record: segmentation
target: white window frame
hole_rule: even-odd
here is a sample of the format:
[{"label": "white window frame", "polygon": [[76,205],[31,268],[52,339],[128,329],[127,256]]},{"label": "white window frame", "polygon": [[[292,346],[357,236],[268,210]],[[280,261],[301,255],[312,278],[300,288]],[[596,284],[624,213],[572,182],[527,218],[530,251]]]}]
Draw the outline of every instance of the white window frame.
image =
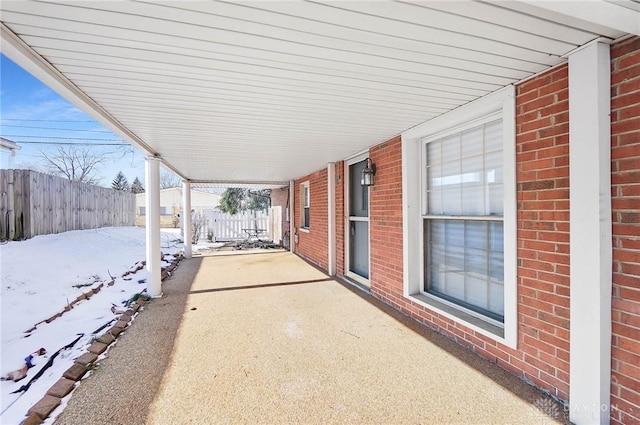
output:
[{"label": "white window frame", "polygon": [[[404,297],[432,311],[512,348],[517,348],[517,251],[515,134],[515,86],[509,86],[415,127],[402,134],[403,242]],[[431,295],[424,293],[424,267],[423,214],[425,205],[422,195],[426,182],[422,168],[424,164],[423,153],[425,141],[465,130],[496,119],[502,117],[503,129],[504,217],[503,221],[504,247],[504,323],[500,323],[456,304]]]},{"label": "white window frame", "polygon": [[[310,188],[309,181],[306,181],[300,184],[300,192],[301,196],[300,205],[301,208],[300,213],[300,230],[308,233],[310,229]],[[309,222],[305,223],[305,208],[309,210]],[[306,199],[308,201],[308,205],[304,203]],[[305,191],[307,192],[307,196],[305,196]]]}]

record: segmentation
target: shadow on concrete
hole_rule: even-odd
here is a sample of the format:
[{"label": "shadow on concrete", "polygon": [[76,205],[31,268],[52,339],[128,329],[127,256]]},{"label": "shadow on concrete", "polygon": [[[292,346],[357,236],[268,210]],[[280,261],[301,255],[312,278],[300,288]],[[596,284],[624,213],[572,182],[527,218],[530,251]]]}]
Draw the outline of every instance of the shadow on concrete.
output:
[{"label": "shadow on concrete", "polygon": [[216,288],[207,289],[203,290],[194,290],[189,293],[194,294],[209,293],[229,291],[238,290],[253,289],[273,287],[296,285],[300,285],[314,283],[332,281],[335,279],[328,277],[327,278],[321,279],[304,280],[296,281],[285,282],[271,283],[251,285],[230,287]]},{"label": "shadow on concrete", "polygon": [[[521,378],[500,367],[499,365],[481,357],[470,349],[451,339],[446,335],[439,333],[380,300],[367,290],[340,278],[333,279],[359,297],[412,331],[418,334],[426,340],[455,357],[467,365],[480,372],[486,377],[490,379],[521,399],[531,404],[533,409],[537,406],[541,406],[553,413],[554,419],[562,423],[570,424],[568,412],[562,404]],[[541,412],[541,421],[545,424],[544,412]]]},{"label": "shadow on concrete", "polygon": [[149,409],[161,385],[165,371],[169,366],[178,331],[186,311],[186,304],[192,284],[202,262],[203,258],[193,258],[182,261],[171,277],[162,283],[163,297],[152,300],[145,305],[143,310],[110,349],[88,379],[83,380],[73,394],[66,408],[53,424],[57,425],[141,425],[146,423],[149,413]]},{"label": "shadow on concrete", "polygon": [[[243,286],[190,290],[204,258],[197,257],[182,262],[172,277],[163,283],[164,297],[150,302],[112,349],[92,377],[82,382],[63,413],[59,416],[56,425],[83,425],[89,423],[97,425],[143,425],[150,419],[150,408],[161,387],[166,370],[171,367],[173,351],[183,319],[189,314],[193,314],[186,305],[189,295],[251,289],[292,286],[335,281],[403,326],[470,367],[476,370],[511,393],[533,406],[543,400],[546,406],[553,402],[550,398],[520,379],[445,336],[434,331],[371,295],[340,279],[331,278],[322,270],[311,264],[315,268],[321,271],[326,277],[313,279],[254,284]],[[554,404],[564,417],[554,418],[568,424],[568,418],[561,404]]]},{"label": "shadow on concrete", "polygon": [[215,250],[211,251],[205,250],[198,251],[194,254],[194,258],[203,257],[219,256],[224,257],[228,257],[246,255],[258,255],[280,253],[289,251],[282,249],[278,248],[274,249],[250,248],[251,249],[233,250],[232,251],[226,250]]},{"label": "shadow on concrete", "polygon": [[[408,329],[418,334],[426,340],[455,357],[523,400],[531,404],[533,409],[540,405],[554,413],[553,419],[566,424],[570,424],[569,414],[564,405],[549,395],[534,387],[524,379],[514,375],[510,372],[500,367],[499,363],[494,363],[480,356],[471,349],[432,329],[377,298],[370,289],[346,277],[327,278],[338,283],[359,297],[398,322]],[[327,274],[326,271],[302,257],[299,257],[309,265],[322,273]],[[544,412],[541,412],[543,423],[545,423]]]}]

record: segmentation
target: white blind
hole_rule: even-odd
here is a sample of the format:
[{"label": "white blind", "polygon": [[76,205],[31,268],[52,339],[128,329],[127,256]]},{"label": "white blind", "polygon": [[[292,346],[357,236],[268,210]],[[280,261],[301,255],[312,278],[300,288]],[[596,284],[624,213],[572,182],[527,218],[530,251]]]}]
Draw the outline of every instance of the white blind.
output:
[{"label": "white blind", "polygon": [[427,215],[503,215],[502,121],[498,120],[427,144]]},{"label": "white blind", "polygon": [[[500,320],[504,314],[504,273],[503,222],[499,219],[503,214],[503,195],[502,120],[496,120],[428,143],[426,147],[427,197],[425,225],[426,252],[428,269],[426,287],[428,292]],[[456,216],[465,216],[464,221]],[[492,220],[483,220],[489,216]]]}]

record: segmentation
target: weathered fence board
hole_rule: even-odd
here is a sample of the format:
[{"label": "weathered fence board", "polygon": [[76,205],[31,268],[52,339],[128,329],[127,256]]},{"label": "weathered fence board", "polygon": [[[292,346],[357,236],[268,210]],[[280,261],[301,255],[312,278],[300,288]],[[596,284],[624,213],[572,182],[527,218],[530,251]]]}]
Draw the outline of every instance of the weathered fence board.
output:
[{"label": "weathered fence board", "polygon": [[269,235],[271,236],[271,240],[277,243],[282,243],[283,236],[282,231],[282,206],[269,207]]},{"label": "weathered fence board", "polygon": [[37,235],[57,233],[73,230],[80,230],[111,226],[133,226],[135,219],[135,195],[130,193],[68,180],[28,170],[0,170],[0,240],[17,240],[29,238]]}]

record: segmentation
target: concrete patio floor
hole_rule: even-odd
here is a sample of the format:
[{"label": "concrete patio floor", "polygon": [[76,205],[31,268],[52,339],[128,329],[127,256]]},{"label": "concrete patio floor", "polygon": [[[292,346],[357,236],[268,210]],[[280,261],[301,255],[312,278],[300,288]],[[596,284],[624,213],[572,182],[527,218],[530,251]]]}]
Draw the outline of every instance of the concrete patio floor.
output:
[{"label": "concrete patio floor", "polygon": [[386,306],[365,293],[333,279],[289,252],[261,251],[255,254],[215,255],[184,260],[173,277],[163,283],[164,298],[150,301],[91,377],[82,382],[55,424],[328,424],[521,424],[566,423],[562,407],[515,377]]}]

